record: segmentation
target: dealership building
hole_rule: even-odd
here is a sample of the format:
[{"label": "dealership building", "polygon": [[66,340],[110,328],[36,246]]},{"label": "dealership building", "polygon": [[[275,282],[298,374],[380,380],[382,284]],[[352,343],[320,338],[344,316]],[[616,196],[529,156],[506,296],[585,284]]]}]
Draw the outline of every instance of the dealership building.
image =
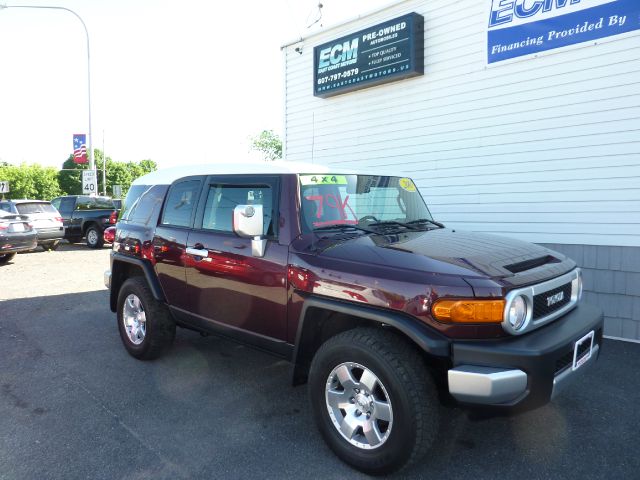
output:
[{"label": "dealership building", "polygon": [[435,219],[457,229],[498,234],[542,244],[572,257],[584,270],[585,301],[600,305],[605,312],[605,336],[640,341],[640,0],[405,0],[283,45],[284,65],[284,113],[283,148],[286,159],[332,165],[368,172],[403,173],[415,180]]}]

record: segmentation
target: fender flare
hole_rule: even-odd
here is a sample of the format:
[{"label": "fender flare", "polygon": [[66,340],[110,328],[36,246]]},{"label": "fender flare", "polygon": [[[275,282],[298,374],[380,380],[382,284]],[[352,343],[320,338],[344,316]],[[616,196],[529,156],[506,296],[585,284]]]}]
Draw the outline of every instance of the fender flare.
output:
[{"label": "fender flare", "polygon": [[112,275],[112,280],[110,292],[110,302],[111,310],[115,312],[117,303],[117,298],[120,287],[126,279],[119,277],[117,266],[120,262],[134,265],[141,269],[148,284],[154,299],[160,302],[166,303],[166,299],[160,283],[150,262],[146,260],[133,257],[118,253],[114,253],[112,259],[111,265]]},{"label": "fender flare", "polygon": [[308,313],[310,309],[318,309],[352,316],[383,325],[391,326],[398,331],[427,354],[435,357],[450,358],[451,354],[451,342],[447,337],[431,328],[417,319],[404,313],[359,305],[331,299],[311,296],[306,298],[301,311],[296,334],[295,346],[292,359],[293,367],[293,385],[305,383],[309,365],[312,357],[305,353],[305,348],[313,345],[315,326],[310,324],[313,320],[307,321],[310,317]]}]

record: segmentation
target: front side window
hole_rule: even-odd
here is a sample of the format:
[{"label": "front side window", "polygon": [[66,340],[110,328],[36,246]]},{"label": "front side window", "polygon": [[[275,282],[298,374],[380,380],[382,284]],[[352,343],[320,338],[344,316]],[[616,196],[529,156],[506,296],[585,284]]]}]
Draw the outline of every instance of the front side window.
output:
[{"label": "front side window", "polygon": [[189,180],[176,183],[171,187],[166,200],[163,212],[161,224],[182,227],[190,227],[194,210],[198,201],[197,197],[200,189],[200,180]]},{"label": "front side window", "polygon": [[213,184],[209,186],[203,219],[202,229],[229,232],[233,232],[233,211],[237,205],[262,205],[264,214],[263,235],[274,236],[273,217],[273,196],[271,187],[264,185],[237,185]]},{"label": "front side window", "polygon": [[316,175],[300,175],[301,209],[302,224],[308,232],[318,228],[340,225],[359,225],[363,226],[384,222],[398,222],[406,223],[433,219],[422,197],[411,179],[403,177],[360,175],[342,175],[318,174]]}]

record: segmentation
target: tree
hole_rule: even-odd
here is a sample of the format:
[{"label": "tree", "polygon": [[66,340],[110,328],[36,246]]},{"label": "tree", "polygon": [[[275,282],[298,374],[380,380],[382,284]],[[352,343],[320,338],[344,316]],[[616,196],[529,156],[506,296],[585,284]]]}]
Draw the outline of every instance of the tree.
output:
[{"label": "tree", "polygon": [[272,130],[263,130],[259,135],[251,138],[251,143],[250,145],[251,149],[262,153],[264,160],[271,161],[282,158],[282,142],[279,136]]},{"label": "tree", "polygon": [[0,167],[0,180],[4,180],[9,181],[10,187],[10,192],[5,194],[6,198],[17,199],[21,199],[25,198],[32,199],[49,200],[61,194],[56,169],[52,167],[46,167],[36,164],[23,164],[16,166],[4,163]]},{"label": "tree", "polygon": [[[153,160],[147,159],[139,161],[121,162],[114,161],[110,157],[106,157],[106,181],[107,185],[106,192],[109,197],[113,195],[112,185],[121,185],[123,195],[125,195],[129,188],[131,183],[137,178],[153,171],[157,170],[157,164]],[[82,170],[88,169],[88,164],[74,164],[72,155],[63,163],[63,169],[58,174],[58,179],[62,191],[67,194],[77,195],[82,194]],[[97,172],[99,193],[103,191],[102,177],[103,153],[100,149],[94,149],[94,155]]]}]

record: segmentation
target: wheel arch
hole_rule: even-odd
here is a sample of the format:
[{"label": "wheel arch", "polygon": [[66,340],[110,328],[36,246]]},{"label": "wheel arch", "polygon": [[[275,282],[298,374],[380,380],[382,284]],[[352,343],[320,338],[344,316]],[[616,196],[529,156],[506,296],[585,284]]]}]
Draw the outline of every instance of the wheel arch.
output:
[{"label": "wheel arch", "polygon": [[111,311],[115,312],[117,307],[118,295],[123,283],[129,278],[136,276],[144,277],[153,295],[155,300],[166,303],[165,297],[152,265],[148,261],[130,257],[116,253],[113,257],[111,267],[110,302]]},{"label": "wheel arch", "polygon": [[87,231],[90,227],[95,226],[98,230],[100,233],[101,229],[99,223],[94,219],[90,219],[92,220],[86,220],[82,225],[82,234],[85,235]]},{"label": "wheel arch", "polygon": [[305,301],[300,315],[292,361],[293,365],[292,384],[297,385],[306,383],[311,362],[316,352],[325,341],[337,334],[350,329],[361,327],[375,327],[388,329],[394,331],[413,344],[428,357],[437,357],[446,358],[450,357],[450,342],[446,337],[425,325],[418,320],[405,314],[367,307],[319,297],[307,297]]}]

